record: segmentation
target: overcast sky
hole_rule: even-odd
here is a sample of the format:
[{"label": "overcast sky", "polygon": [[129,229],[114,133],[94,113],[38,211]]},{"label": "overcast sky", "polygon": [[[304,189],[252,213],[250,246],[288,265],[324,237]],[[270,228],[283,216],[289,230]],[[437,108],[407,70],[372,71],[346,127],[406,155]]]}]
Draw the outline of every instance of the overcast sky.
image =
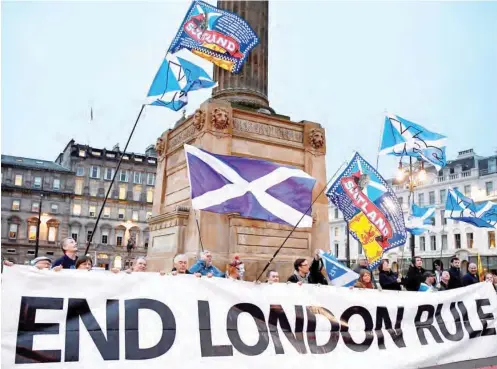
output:
[{"label": "overcast sky", "polygon": [[[315,2],[307,1],[276,1],[270,3],[269,60],[269,98],[271,106],[278,112],[290,116],[294,121],[307,120],[319,122],[326,128],[328,176],[357,150],[371,162],[375,162],[385,109],[448,136],[448,156],[453,159],[458,151],[473,147],[481,155],[494,154],[497,146],[497,2]],[[2,154],[54,160],[71,138],[98,147],[110,148],[117,142],[123,148],[143,99],[190,2],[21,2],[1,3],[2,99]],[[159,107],[148,106],[129,147],[132,151],[141,152],[182,115]],[[191,94],[187,112],[191,112],[211,94],[205,91]],[[391,158],[381,158],[380,169],[385,173],[392,173],[396,162]],[[90,105],[94,110],[94,121],[90,122]]]}]

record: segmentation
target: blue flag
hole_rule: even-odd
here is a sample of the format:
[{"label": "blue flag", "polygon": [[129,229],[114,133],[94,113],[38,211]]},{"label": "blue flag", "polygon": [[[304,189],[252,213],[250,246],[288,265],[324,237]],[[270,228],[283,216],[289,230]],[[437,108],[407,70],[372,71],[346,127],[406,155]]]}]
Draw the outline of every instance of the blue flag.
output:
[{"label": "blue flag", "polygon": [[419,125],[392,114],[387,114],[385,118],[385,123],[380,150],[380,154],[384,155],[405,156],[410,156],[422,159],[432,164],[439,170],[446,165],[445,143],[446,137],[440,134],[432,132]]},{"label": "blue flag", "polygon": [[487,201],[477,205],[472,199],[465,196],[459,191],[456,189],[449,189],[445,209],[445,217],[448,218],[468,223],[474,226],[482,228],[495,228],[497,223],[497,204],[490,201]]},{"label": "blue flag", "polygon": [[408,219],[406,226],[407,231],[414,235],[420,235],[428,231],[432,230],[434,224],[435,218],[435,206],[422,207],[412,204],[411,213]]},{"label": "blue flag", "polygon": [[156,75],[147,95],[150,105],[161,106],[166,107],[175,111],[181,110],[188,102],[188,93],[196,90],[215,87],[216,83],[212,79],[206,71],[192,62],[178,56],[168,55],[163,61]]},{"label": "blue flag", "polygon": [[193,146],[184,144],[187,163],[193,208],[216,213],[239,213],[240,216],[301,227],[312,227],[312,220],[310,207],[312,202],[312,191],[316,180],[303,171],[299,169],[267,161],[242,157],[213,154]]},{"label": "blue flag", "polygon": [[320,254],[331,285],[339,287],[349,287],[354,286],[357,281],[359,277],[359,274],[350,269],[345,266],[340,262],[330,253],[325,253],[321,250]]},{"label": "blue flag", "polygon": [[259,43],[259,39],[251,27],[244,19],[237,15],[228,11],[223,10],[202,1],[195,0],[190,7],[168,51],[174,53],[182,49],[187,49],[199,56],[206,59],[222,68],[237,74],[241,69],[251,50]]},{"label": "blue flag", "polygon": [[404,221],[403,213],[394,191],[378,172],[364,159],[357,152],[347,167],[339,176],[328,190],[327,195],[334,204],[340,209],[349,225],[349,230],[352,236],[362,244],[363,248],[371,269],[375,268],[381,261],[384,252],[404,244],[407,236]]}]

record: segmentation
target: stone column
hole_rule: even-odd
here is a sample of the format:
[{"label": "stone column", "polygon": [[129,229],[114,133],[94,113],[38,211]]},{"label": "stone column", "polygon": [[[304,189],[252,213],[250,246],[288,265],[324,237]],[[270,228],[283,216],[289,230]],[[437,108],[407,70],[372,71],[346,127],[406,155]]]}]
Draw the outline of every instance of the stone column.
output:
[{"label": "stone column", "polygon": [[242,68],[238,74],[232,74],[230,71],[214,66],[214,80],[218,82],[218,87],[214,89],[212,94],[213,98],[226,100],[255,108],[269,108],[268,95],[268,1],[220,1],[216,7],[230,11],[242,17],[247,21],[258,36],[260,41],[258,45],[251,51]]}]

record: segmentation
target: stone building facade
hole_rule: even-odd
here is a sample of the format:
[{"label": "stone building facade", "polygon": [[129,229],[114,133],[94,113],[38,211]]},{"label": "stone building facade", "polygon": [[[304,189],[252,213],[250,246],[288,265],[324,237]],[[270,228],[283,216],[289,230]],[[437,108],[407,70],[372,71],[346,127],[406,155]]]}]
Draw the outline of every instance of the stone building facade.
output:
[{"label": "stone building facade", "polygon": [[[109,188],[121,153],[118,147],[108,150],[78,144],[71,140],[54,162],[32,159],[2,156],[2,256],[17,263],[26,263],[34,257],[34,246],[36,238],[33,234],[36,230],[40,193],[44,196],[42,206],[38,256],[48,256],[54,259],[62,254],[58,242],[66,237],[74,237],[82,254],[85,249],[89,238],[92,233],[106,193]],[[148,218],[151,214],[155,181],[156,155],[154,147],[150,145],[145,154],[126,153],[104,208],[89,251],[95,260],[95,266],[107,269],[114,265],[124,268],[130,265],[135,256],[146,255],[149,239]],[[128,252],[128,243],[133,244],[132,252]]]}]

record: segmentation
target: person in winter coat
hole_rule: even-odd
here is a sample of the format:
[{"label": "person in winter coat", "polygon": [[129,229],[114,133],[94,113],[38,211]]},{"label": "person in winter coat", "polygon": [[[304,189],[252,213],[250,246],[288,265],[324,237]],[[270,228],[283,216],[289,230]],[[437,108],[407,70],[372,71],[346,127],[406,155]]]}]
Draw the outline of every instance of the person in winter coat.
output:
[{"label": "person in winter coat", "polygon": [[321,284],[326,285],[329,283],[321,272],[323,265],[318,251],[317,250],[311,265],[309,267],[309,260],[301,258],[295,260],[294,265],[294,273],[289,277],[287,281],[291,283],[308,284]]},{"label": "person in winter coat", "polygon": [[401,281],[397,273],[392,272],[388,260],[383,260],[379,267],[379,283],[383,290],[394,290],[401,291]]},{"label": "person in winter coat", "polygon": [[462,279],[460,267],[460,259],[456,257],[452,257],[451,262],[451,266],[449,269],[450,278],[449,283],[449,289],[454,289],[462,287]]},{"label": "person in winter coat", "polygon": [[374,289],[374,286],[372,282],[371,272],[369,270],[365,269],[361,269],[360,274],[360,276],[355,285],[354,288],[373,289]]},{"label": "person in winter coat", "polygon": [[416,256],[413,261],[413,264],[409,268],[406,278],[403,279],[403,283],[408,291],[418,291],[420,284],[424,280],[423,275],[426,271],[422,266],[422,257]]},{"label": "person in winter coat", "polygon": [[368,270],[368,261],[366,257],[364,256],[359,256],[358,261],[358,265],[354,268],[354,272],[360,274],[361,270],[366,269],[364,270]]},{"label": "person in winter coat", "polygon": [[189,270],[191,274],[199,273],[203,276],[212,277],[212,276],[217,277],[225,277],[225,274],[223,273],[217,268],[212,264],[212,256],[210,251],[206,250],[202,252],[201,257]]},{"label": "person in winter coat", "polygon": [[468,273],[464,276],[462,280],[463,286],[468,286],[479,282],[479,278],[477,274],[477,268],[476,264],[472,263],[468,265]]},{"label": "person in winter coat", "polygon": [[450,275],[448,271],[443,271],[441,275],[440,284],[439,282],[438,290],[440,291],[444,291],[449,289],[450,277]]}]

